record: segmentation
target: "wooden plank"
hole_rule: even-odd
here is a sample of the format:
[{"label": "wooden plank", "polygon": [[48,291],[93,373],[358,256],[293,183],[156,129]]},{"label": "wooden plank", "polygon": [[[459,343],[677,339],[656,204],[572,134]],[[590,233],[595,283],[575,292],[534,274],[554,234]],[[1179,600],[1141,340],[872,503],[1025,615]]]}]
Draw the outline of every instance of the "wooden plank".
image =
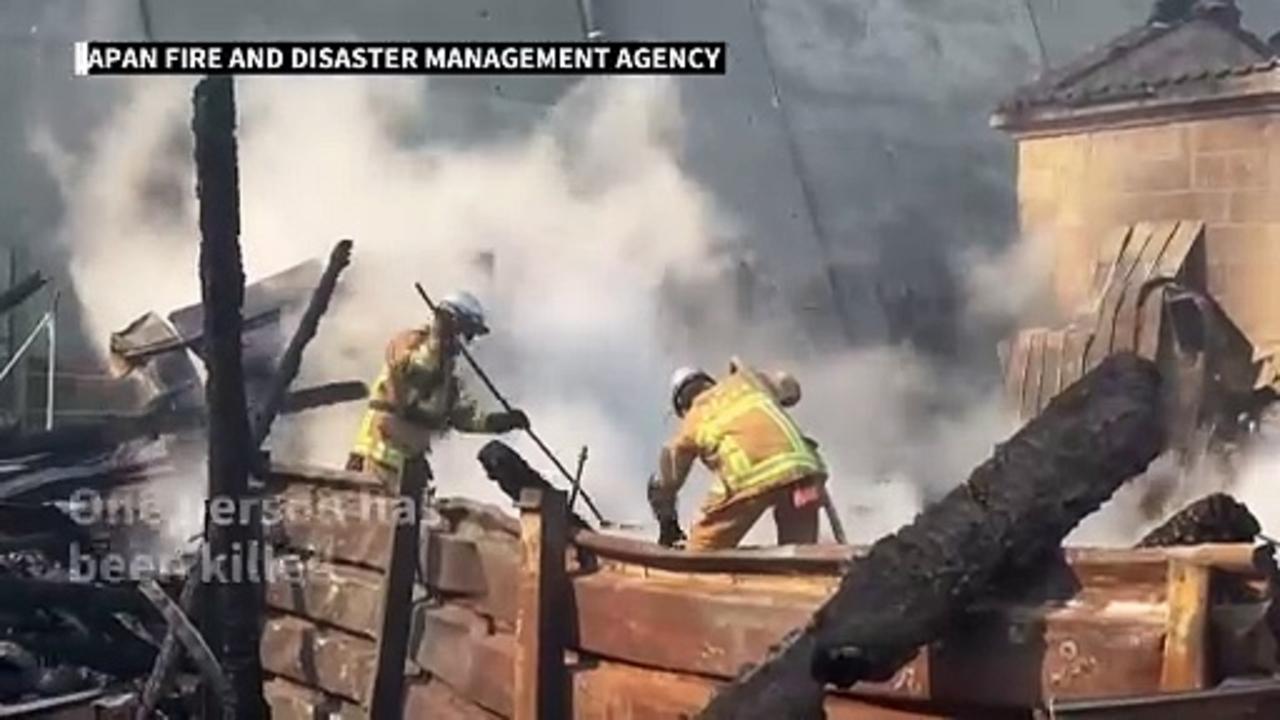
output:
[{"label": "wooden plank", "polygon": [[[692,573],[748,573],[777,576],[814,575],[841,577],[860,550],[854,547],[826,544],[705,551],[696,553],[662,547],[653,542],[573,528],[570,533],[571,541],[577,548],[590,551],[594,559],[638,563],[650,568]],[[473,532],[487,532],[505,533],[517,538],[520,534],[519,522],[497,507],[460,498],[443,498],[438,501],[438,509],[454,527],[453,534],[470,538]]]},{"label": "wooden plank", "polygon": [[521,539],[520,590],[516,627],[517,653],[515,668],[515,720],[547,720],[566,716],[568,704],[564,655],[567,644],[564,616],[566,594],[565,558],[568,539],[567,496],[563,491],[525,489],[520,500],[522,534]]},{"label": "wooden plank", "polygon": [[1183,267],[1194,245],[1199,241],[1203,241],[1205,222],[1197,220],[1186,220],[1179,223],[1177,231],[1161,259],[1156,272],[1155,276],[1159,277],[1178,278],[1182,273]]},{"label": "wooden plank", "polygon": [[[1096,305],[1100,304],[1112,278],[1115,274],[1119,260],[1122,256],[1134,230],[1133,226],[1118,226],[1105,233],[1098,250],[1097,260],[1091,286],[1090,301]],[[1098,308],[1094,307],[1093,312]]]},{"label": "wooden plank", "polygon": [[[633,720],[666,720],[694,715],[703,708],[719,684],[709,679],[654,670],[617,663],[593,661],[576,666],[573,671],[574,717],[578,720],[612,720],[618,718]],[[901,709],[872,701],[830,694],[825,702],[826,717],[832,720],[912,720],[948,717],[953,715],[927,711],[922,708]]]},{"label": "wooden plank", "polygon": [[1073,324],[1066,329],[1062,362],[1062,375],[1060,383],[1060,392],[1076,382],[1082,377],[1085,360],[1085,355],[1091,335],[1089,330],[1084,326]]},{"label": "wooden plank", "polygon": [[440,679],[470,701],[502,717],[512,717],[516,650],[515,635],[506,633],[489,634],[485,620],[463,608],[447,605],[439,608],[419,608],[415,620],[414,660],[423,670]]},{"label": "wooden plank", "polygon": [[1096,314],[1092,336],[1086,356],[1085,372],[1092,369],[1110,354],[1116,315],[1131,273],[1144,252],[1154,233],[1155,228],[1153,224],[1144,222],[1135,226],[1128,242],[1116,262],[1114,272],[1111,276]]},{"label": "wooden plank", "polygon": [[1009,353],[1009,362],[1005,370],[1005,397],[1009,407],[1015,409],[1020,415],[1022,406],[1024,390],[1027,373],[1031,331],[1024,329],[1017,332],[1012,338]]},{"label": "wooden plank", "polygon": [[379,613],[383,598],[382,575],[371,570],[311,560],[305,563],[299,573],[272,578],[267,587],[266,603],[272,609],[303,617],[373,639],[377,637]]},{"label": "wooden plank", "polygon": [[[421,616],[427,627],[423,641],[419,646],[418,663],[437,680],[482,714],[476,717],[511,717],[512,672],[517,646],[512,635],[485,635],[480,619],[460,608],[446,606],[423,611]],[[626,718],[633,720],[664,720],[698,712],[718,683],[708,678],[639,667],[583,656],[572,667],[569,674],[573,697],[573,717],[582,720]],[[952,717],[948,714],[896,709],[873,698],[831,695],[825,703],[829,719],[854,720]],[[413,695],[422,691],[411,685],[406,717],[438,717],[439,701],[427,702]]]},{"label": "wooden plank", "polygon": [[312,720],[323,717],[327,720],[367,720],[363,710],[355,705],[313,689],[292,682],[282,678],[275,678],[264,684],[264,694],[271,711],[272,720]]},{"label": "wooden plank", "polygon": [[502,716],[492,713],[473,703],[438,679],[428,679],[424,681],[411,683],[406,692],[404,718],[429,718],[433,720],[500,720]]},{"label": "wooden plank", "polygon": [[370,493],[297,482],[273,497],[273,504],[264,506],[264,534],[275,544],[303,553],[338,562],[355,564],[378,570],[385,568],[390,559],[391,541],[395,524],[405,512],[394,500]]},{"label": "wooden plank", "polygon": [[1169,691],[1202,689],[1209,684],[1207,625],[1212,569],[1204,565],[1180,560],[1174,560],[1169,563],[1168,618],[1160,685],[1161,690]]},{"label": "wooden plank", "polygon": [[514,630],[518,603],[520,545],[517,538],[490,533],[474,538],[464,538],[449,534],[432,533],[424,548],[424,566],[428,579],[426,584],[436,592],[456,603],[473,608],[507,630]]},{"label": "wooden plank", "polygon": [[1044,366],[1044,358],[1045,338],[1048,331],[1043,329],[1032,330],[1029,338],[1028,369],[1022,395],[1022,403],[1021,418],[1030,419],[1038,415],[1042,406],[1040,390]]},{"label": "wooden plank", "polygon": [[369,695],[369,709],[371,718],[400,717],[403,713],[405,664],[408,654],[409,633],[405,632],[412,622],[412,598],[420,549],[420,526],[417,510],[422,507],[424,491],[431,472],[423,456],[407,460],[399,481],[398,496],[401,503],[415,512],[405,521],[395,523],[389,564],[386,571],[381,604],[379,609],[376,669]]},{"label": "wooden plank", "polygon": [[1065,342],[1065,330],[1051,330],[1046,333],[1044,350],[1043,373],[1041,381],[1039,406],[1043,407],[1062,390],[1062,367]]},{"label": "wooden plank", "polygon": [[350,490],[379,494],[385,493],[382,482],[370,474],[327,467],[293,463],[272,462],[268,485],[275,490],[279,490],[287,486],[300,484],[329,489]]},{"label": "wooden plank", "polygon": [[932,698],[978,702],[999,706],[1036,706],[1050,698],[1082,698],[1130,693],[1139,688],[1151,692],[1159,687],[1165,629],[1157,613],[1150,613],[1147,619],[1087,613],[1051,619],[1031,613],[1019,620],[999,611],[967,613],[961,628],[931,648]]},{"label": "wooden plank", "polygon": [[1142,287],[1154,274],[1166,250],[1178,229],[1178,223],[1166,221],[1155,225],[1150,239],[1134,266],[1123,291],[1120,302],[1117,307],[1110,352],[1132,351],[1136,349],[1138,341],[1139,319],[1140,308],[1139,297]]},{"label": "wooden plank", "polygon": [[[1203,240],[1204,223],[1200,221],[1182,221],[1179,225],[1159,263],[1153,277],[1176,278],[1181,274],[1183,266],[1195,243]],[[1157,290],[1148,294],[1143,302],[1142,315],[1142,325],[1139,330],[1137,345],[1139,353],[1148,358],[1155,358],[1160,338],[1160,327],[1163,317],[1163,291]]]},{"label": "wooden plank", "polygon": [[366,702],[376,663],[376,646],[368,640],[339,630],[321,627],[300,618],[280,616],[269,618],[264,628],[262,647],[262,663],[266,671],[312,688],[321,689],[350,701],[360,703]]}]

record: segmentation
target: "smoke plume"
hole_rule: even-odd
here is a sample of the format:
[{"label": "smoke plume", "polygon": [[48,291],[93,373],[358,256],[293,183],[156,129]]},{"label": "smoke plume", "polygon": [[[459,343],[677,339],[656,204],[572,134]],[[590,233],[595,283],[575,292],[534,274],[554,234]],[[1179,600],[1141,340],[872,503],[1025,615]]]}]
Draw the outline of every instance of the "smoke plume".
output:
[{"label": "smoke plume", "polygon": [[[354,261],[304,363],[304,382],[374,377],[389,335],[426,318],[411,284],[418,280],[437,295],[457,287],[471,288],[486,304],[495,333],[476,344],[475,353],[513,403],[528,410],[539,433],[571,468],[580,446],[590,447],[584,483],[613,520],[645,521],[644,485],[665,435],[674,429],[665,382],[673,366],[697,362],[722,373],[731,355],[796,372],[806,392],[796,416],[820,443],[833,469],[831,490],[855,540],[868,540],[910,519],[921,503],[959,481],[1012,428],[992,387],[957,381],[906,347],[875,347],[819,356],[796,340],[786,313],[774,308],[745,321],[726,298],[734,266],[734,215],[681,170],[681,103],[668,80],[586,81],[567,95],[530,134],[465,149],[420,141],[413,130],[430,122],[433,96],[413,80],[239,80],[242,236],[247,275],[256,279],[326,252],[339,237],[355,239]],[[37,134],[38,147],[57,173],[68,208],[59,237],[73,257],[71,271],[90,334],[100,341],[146,310],[164,311],[198,299],[196,222],[190,132],[190,82],[133,84],[85,153],[75,155]],[[275,457],[332,465],[344,461],[361,409],[355,405],[283,421],[272,441]],[[474,462],[479,440],[455,435],[436,447],[432,460],[440,492],[499,501]],[[530,443],[512,438],[519,450],[554,481],[558,474]],[[706,480],[703,473],[683,495],[684,518],[691,518]],[[484,405],[494,403],[472,378],[468,386]]]}]

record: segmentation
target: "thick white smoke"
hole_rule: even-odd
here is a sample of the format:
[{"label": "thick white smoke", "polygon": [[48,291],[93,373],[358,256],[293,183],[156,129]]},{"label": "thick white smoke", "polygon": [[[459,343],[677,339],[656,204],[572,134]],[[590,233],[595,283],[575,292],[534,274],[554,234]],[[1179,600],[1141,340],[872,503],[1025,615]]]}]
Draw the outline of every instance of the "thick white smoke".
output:
[{"label": "thick white smoke", "polygon": [[[475,149],[405,144],[405,131],[430,122],[433,96],[412,80],[239,80],[242,245],[250,279],[326,253],[342,236],[355,239],[354,262],[342,279],[342,292],[305,359],[304,381],[373,378],[389,335],[426,317],[411,284],[419,280],[437,294],[459,286],[473,289],[489,308],[494,333],[476,346],[477,355],[514,403],[528,409],[539,433],[572,469],[579,446],[590,447],[585,485],[614,520],[645,521],[644,485],[662,440],[674,426],[667,409],[667,376],[673,367],[697,360],[720,373],[731,355],[797,372],[806,392],[797,417],[821,443],[833,467],[832,491],[854,540],[869,540],[909,520],[923,501],[959,481],[1013,426],[986,389],[958,391],[907,349],[878,348],[819,358],[793,343],[784,322],[738,323],[729,312],[708,328],[664,311],[663,287],[705,287],[713,298],[730,267],[720,251],[735,235],[731,209],[722,208],[680,168],[680,102],[670,82],[650,79],[586,82],[570,93],[530,135]],[[128,86],[129,99],[105,122],[88,155],[73,159],[43,139],[44,156],[56,162],[68,206],[61,239],[73,251],[72,273],[91,333],[100,341],[146,310],[164,311],[197,299],[195,204],[190,149],[190,84],[149,82]],[[282,423],[273,443],[277,457],[334,465],[344,461],[361,408],[353,405]],[[443,443],[432,458],[441,492],[499,500],[473,460],[481,440],[457,435]],[[557,474],[529,442],[511,438],[525,456],[554,480]],[[705,483],[696,480],[684,494],[684,517],[690,519]],[[483,403],[492,401],[474,380],[470,386]],[[489,271],[476,259],[484,252],[493,257]],[[948,398],[946,409],[930,406],[934,396]]]}]

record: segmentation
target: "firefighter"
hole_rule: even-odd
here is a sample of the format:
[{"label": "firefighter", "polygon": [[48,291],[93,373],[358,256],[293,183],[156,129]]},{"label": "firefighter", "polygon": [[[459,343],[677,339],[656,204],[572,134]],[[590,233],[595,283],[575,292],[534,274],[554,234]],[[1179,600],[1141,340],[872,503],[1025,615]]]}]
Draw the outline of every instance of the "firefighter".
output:
[{"label": "firefighter", "polygon": [[807,439],[785,409],[794,405],[800,400],[800,385],[786,373],[765,375],[734,360],[727,376],[718,381],[700,369],[684,368],[676,371],[671,380],[672,403],[682,425],[661,452],[658,474],[649,480],[649,500],[661,526],[659,542],[669,547],[683,540],[676,513],[676,497],[685,482],[694,460],[699,458],[716,476],[711,492],[691,530],[687,548],[693,550],[734,548],[766,510],[773,510],[779,544],[815,544],[827,472],[815,443]]},{"label": "firefighter", "polygon": [[432,440],[450,429],[466,432],[498,434],[528,427],[528,419],[522,411],[484,413],[464,390],[455,374],[455,366],[462,344],[489,333],[482,306],[471,293],[457,292],[439,303],[433,322],[425,327],[403,331],[392,338],[387,348],[384,367],[371,389],[371,396],[348,461],[348,469],[373,474],[392,490],[404,471],[407,459],[422,457],[429,453]]}]

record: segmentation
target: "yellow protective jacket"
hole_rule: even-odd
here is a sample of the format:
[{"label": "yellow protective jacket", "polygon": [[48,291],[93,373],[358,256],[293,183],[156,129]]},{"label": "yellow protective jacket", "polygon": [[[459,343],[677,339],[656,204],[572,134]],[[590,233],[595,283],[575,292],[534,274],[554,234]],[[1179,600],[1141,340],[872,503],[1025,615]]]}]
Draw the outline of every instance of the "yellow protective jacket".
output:
[{"label": "yellow protective jacket", "polygon": [[779,402],[780,391],[773,382],[753,370],[735,365],[730,374],[697,397],[683,419],[680,429],[664,448],[660,463],[659,490],[673,498],[684,485],[694,460],[699,457],[718,478],[706,505],[710,508],[752,497],[775,488],[803,480],[825,482],[828,471],[820,455],[806,440],[801,430]]},{"label": "yellow protective jacket", "polygon": [[442,434],[450,428],[465,432],[486,432],[490,426],[492,414],[480,412],[475,402],[465,392],[455,374],[455,357],[443,351],[443,341],[430,325],[423,328],[404,331],[394,336],[387,346],[384,366],[370,391],[369,406],[362,419],[352,453],[400,470],[408,457],[419,456],[429,452],[432,438]]}]

